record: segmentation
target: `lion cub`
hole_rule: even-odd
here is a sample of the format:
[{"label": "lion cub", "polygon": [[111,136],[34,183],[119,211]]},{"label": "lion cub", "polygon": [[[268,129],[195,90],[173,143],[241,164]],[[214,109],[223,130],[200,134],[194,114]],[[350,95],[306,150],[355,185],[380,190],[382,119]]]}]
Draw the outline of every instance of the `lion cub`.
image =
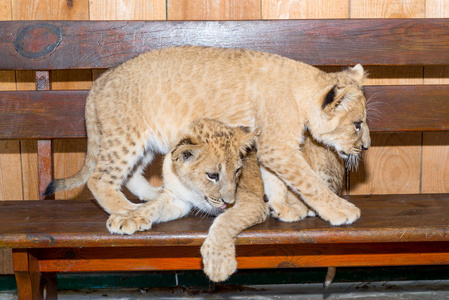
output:
[{"label": "lion cub", "polygon": [[205,272],[212,281],[224,281],[236,270],[237,264],[235,257],[235,237],[243,230],[251,226],[265,221],[268,215],[268,206],[263,199],[263,185],[255,150],[253,148],[257,134],[246,127],[231,127],[213,119],[199,119],[192,124],[187,132],[181,136],[176,145],[164,158],[163,171],[164,187],[159,197],[140,206],[134,211],[122,215],[112,214],[107,221],[107,226],[111,233],[127,234],[150,229],[153,224],[182,218],[194,209],[213,215],[219,215],[210,227],[208,236],[201,249]]},{"label": "lion cub", "polygon": [[[363,94],[364,69],[360,64],[336,73],[326,73],[310,65],[272,54],[242,49],[227,49],[196,47],[175,47],[146,52],[102,74],[93,85],[86,102],[86,125],[88,137],[88,148],[84,166],[77,174],[69,178],[55,180],[48,187],[45,196],[57,191],[71,189],[87,182],[89,188],[101,206],[110,214],[125,214],[138,208],[137,204],[130,202],[121,191],[122,184],[142,200],[151,200],[158,196],[159,190],[149,184],[142,175],[145,166],[149,164],[157,153],[166,154],[178,141],[183,128],[200,117],[218,119],[230,125],[243,125],[253,129],[259,128],[257,155],[265,174],[263,183],[268,184],[267,176],[291,188],[319,217],[333,225],[351,224],[360,217],[360,208],[334,194],[309,165],[298,145],[304,141],[304,133],[307,129],[313,139],[335,150],[341,158],[351,161],[357,158],[363,150],[368,149],[371,143],[366,117],[366,100]],[[308,212],[279,199],[274,203],[269,203],[282,220],[301,220]]]}]

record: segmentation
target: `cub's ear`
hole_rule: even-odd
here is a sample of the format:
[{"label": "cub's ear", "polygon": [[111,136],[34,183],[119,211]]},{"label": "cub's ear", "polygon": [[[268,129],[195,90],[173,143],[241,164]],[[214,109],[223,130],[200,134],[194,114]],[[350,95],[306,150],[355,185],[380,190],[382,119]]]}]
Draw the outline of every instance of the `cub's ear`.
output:
[{"label": "cub's ear", "polygon": [[328,106],[334,102],[336,94],[336,85],[334,85],[326,94],[322,103],[321,107],[323,110],[328,107]]},{"label": "cub's ear", "polygon": [[348,111],[348,104],[351,98],[348,93],[350,92],[350,88],[338,89],[337,86],[333,86],[327,93],[325,96],[321,106],[323,111],[328,114],[333,114],[331,113],[339,111],[342,109]]},{"label": "cub's ear", "polygon": [[181,139],[171,152],[173,162],[180,162],[184,163],[190,161],[191,161],[196,158],[197,158],[200,152],[200,146],[197,145],[193,143],[191,138],[190,137],[186,137],[186,138]]},{"label": "cub's ear", "polygon": [[361,64],[357,64],[357,65],[351,68],[349,68],[349,71],[352,76],[355,80],[361,84],[362,84],[366,76],[366,74],[362,65]]},{"label": "cub's ear", "polygon": [[258,128],[253,128],[246,126],[238,126],[237,129],[239,135],[239,139],[240,143],[239,148],[240,153],[244,156],[250,149],[256,145],[258,135],[260,134],[260,129]]}]

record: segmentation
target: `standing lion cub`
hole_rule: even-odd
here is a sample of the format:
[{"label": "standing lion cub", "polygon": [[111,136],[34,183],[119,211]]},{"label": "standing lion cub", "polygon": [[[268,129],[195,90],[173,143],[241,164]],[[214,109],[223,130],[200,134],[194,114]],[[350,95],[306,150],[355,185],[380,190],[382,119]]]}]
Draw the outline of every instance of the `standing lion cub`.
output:
[{"label": "standing lion cub", "polygon": [[[88,137],[88,151],[84,166],[76,176],[52,182],[47,189],[46,194],[61,190],[73,188],[86,182],[100,205],[110,214],[125,214],[138,208],[139,204],[134,204],[127,200],[120,190],[123,183],[129,190],[142,199],[149,200],[156,198],[160,191],[149,184],[142,175],[142,170],[151,161],[156,153],[166,153],[174,146],[182,131],[194,120],[200,117],[217,119],[231,125],[241,125],[260,129],[257,145],[257,155],[262,167],[265,188],[269,190],[285,189],[284,184],[301,196],[308,206],[322,218],[334,225],[349,224],[360,218],[360,210],[352,204],[334,194],[311,168],[299,148],[304,139],[304,133],[307,128],[315,140],[335,149],[342,158],[351,159],[370,146],[369,130],[366,121],[366,101],[362,90],[364,71],[361,65],[336,73],[325,73],[312,66],[272,54],[247,50],[194,47],[176,47],[147,52],[104,73],[94,84],[89,94],[86,105],[86,122]],[[309,211],[288,203],[286,196],[270,204],[280,219],[299,220],[307,215]],[[270,179],[280,178],[281,182],[269,187]],[[218,201],[226,202],[229,195],[223,195]]]}]

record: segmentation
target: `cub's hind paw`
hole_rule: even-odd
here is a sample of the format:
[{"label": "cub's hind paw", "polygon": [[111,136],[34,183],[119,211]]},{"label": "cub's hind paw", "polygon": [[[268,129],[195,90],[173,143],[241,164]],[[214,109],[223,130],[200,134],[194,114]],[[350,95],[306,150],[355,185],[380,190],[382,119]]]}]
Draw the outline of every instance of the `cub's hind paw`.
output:
[{"label": "cub's hind paw", "polygon": [[107,226],[108,230],[112,233],[119,234],[132,234],[138,231],[142,231],[150,229],[152,224],[148,219],[140,216],[135,216],[131,213],[126,215],[111,215],[107,221]]},{"label": "cub's hind paw", "polygon": [[201,248],[201,252],[203,260],[204,267],[204,271],[211,281],[216,282],[221,282],[226,280],[236,271],[237,267],[237,262],[235,256],[235,246],[233,240],[225,241],[220,241],[220,243],[214,242],[209,238],[207,238]]},{"label": "cub's hind paw", "polygon": [[360,209],[353,204],[348,201],[337,196],[332,199],[332,202],[327,202],[323,207],[317,208],[317,213],[325,220],[330,222],[330,224],[335,226],[351,224],[360,218],[361,213]]},{"label": "cub's hind paw", "polygon": [[313,212],[309,210],[309,208],[299,200],[296,196],[289,192],[286,197],[284,201],[271,201],[270,205],[272,209],[272,216],[282,221],[287,222],[293,222],[301,220],[309,216],[314,216]]}]

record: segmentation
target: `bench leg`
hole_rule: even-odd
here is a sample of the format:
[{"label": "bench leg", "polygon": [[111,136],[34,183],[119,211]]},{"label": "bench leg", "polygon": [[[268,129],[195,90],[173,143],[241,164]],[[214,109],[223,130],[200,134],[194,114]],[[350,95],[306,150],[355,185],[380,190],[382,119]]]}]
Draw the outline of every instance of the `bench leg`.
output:
[{"label": "bench leg", "polygon": [[39,263],[34,250],[22,249],[13,249],[13,264],[15,275],[18,291],[18,299],[21,300],[30,299],[34,300],[49,299],[57,299],[57,294],[56,273],[41,273],[39,269]]}]

